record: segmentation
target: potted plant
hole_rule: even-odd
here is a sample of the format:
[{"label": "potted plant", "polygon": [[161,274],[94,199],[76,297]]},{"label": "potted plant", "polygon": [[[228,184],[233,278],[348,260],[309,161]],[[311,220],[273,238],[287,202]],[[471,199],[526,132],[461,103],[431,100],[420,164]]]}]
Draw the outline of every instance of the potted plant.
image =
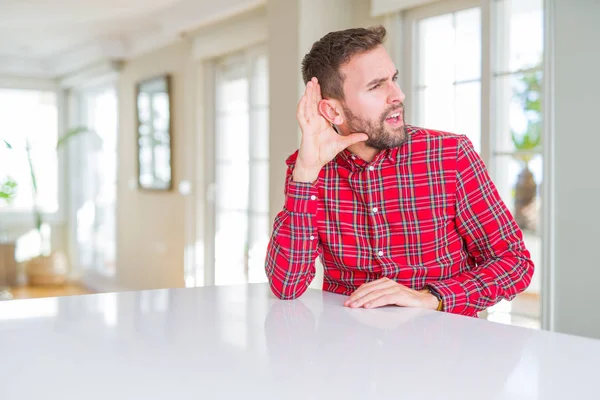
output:
[{"label": "potted plant", "polygon": [[520,87],[515,89],[515,96],[521,104],[527,119],[527,125],[525,131],[520,133],[511,130],[512,141],[516,150],[514,157],[521,162],[522,169],[518,176],[514,192],[515,219],[520,228],[524,230],[535,231],[537,227],[538,214],[536,201],[538,188],[529,165],[531,161],[540,151],[542,126],[541,121],[541,86],[542,72],[538,70],[524,74],[520,82]]},{"label": "potted plant", "polygon": [[[35,225],[35,229],[40,239],[40,246],[39,255],[30,259],[25,262],[25,271],[27,276],[28,284],[33,285],[56,285],[63,284],[66,280],[68,272],[68,265],[66,256],[62,252],[52,251],[50,229],[49,224],[44,221],[44,216],[39,207],[38,202],[38,183],[35,169],[32,161],[30,144],[26,140],[26,153],[31,179],[31,188],[33,196],[33,213]],[[70,130],[57,141],[56,149],[58,150],[69,142],[74,137],[84,133],[92,133],[100,144],[101,140],[98,135],[83,127],[79,127]],[[9,148],[13,148],[10,144],[4,140],[5,145]],[[12,184],[16,188],[16,182],[14,183],[9,183],[8,190]]]}]

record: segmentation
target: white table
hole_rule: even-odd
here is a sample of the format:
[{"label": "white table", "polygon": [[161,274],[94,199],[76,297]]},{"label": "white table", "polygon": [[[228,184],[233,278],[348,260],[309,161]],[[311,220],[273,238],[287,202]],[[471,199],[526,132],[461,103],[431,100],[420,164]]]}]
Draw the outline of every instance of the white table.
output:
[{"label": "white table", "polygon": [[388,308],[368,310],[343,308],[344,297],[311,289],[297,301],[281,301],[274,298],[265,284],[256,285],[129,292],[0,302],[0,398],[4,400],[23,399],[77,400],[90,399],[360,399],[600,399],[600,341],[503,325],[482,320],[417,309]]}]

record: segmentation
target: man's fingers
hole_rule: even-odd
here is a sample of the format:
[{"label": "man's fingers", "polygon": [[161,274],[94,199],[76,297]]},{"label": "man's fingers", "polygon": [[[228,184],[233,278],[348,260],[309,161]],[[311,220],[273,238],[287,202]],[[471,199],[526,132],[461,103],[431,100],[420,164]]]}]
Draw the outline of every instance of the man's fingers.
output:
[{"label": "man's fingers", "polygon": [[375,281],[370,282],[362,285],[346,300],[344,304],[347,305],[361,298],[371,292],[377,290],[395,286],[398,285],[395,281],[391,280],[388,278],[382,278]]},{"label": "man's fingers", "polygon": [[368,135],[364,133],[353,133],[353,134],[346,136],[340,136],[340,141],[343,147],[340,151],[356,143],[363,142],[361,141],[365,141],[368,139]]},{"label": "man's fingers", "polygon": [[381,278],[374,281],[369,282],[362,285],[350,295],[350,296],[344,303],[344,305],[349,305],[350,302],[355,301],[355,300],[371,290],[372,290],[373,287],[378,285],[389,280],[388,278]]},{"label": "man's fingers", "polygon": [[305,94],[306,98],[305,107],[305,115],[307,120],[310,120],[313,115],[313,108],[312,104],[313,100],[313,87],[314,83],[311,81],[309,81],[306,86],[306,90]]},{"label": "man's fingers", "polygon": [[312,104],[313,109],[312,111],[313,115],[319,115],[318,106],[318,105],[320,98],[320,86],[316,78],[313,78],[312,82],[313,82]]},{"label": "man's fingers", "polygon": [[401,288],[397,286],[374,290],[360,298],[350,303],[350,308],[358,308],[368,303],[371,303],[377,300],[381,303],[392,304],[394,296],[392,295],[399,293],[401,290]]},{"label": "man's fingers", "polygon": [[297,113],[297,119],[301,126],[303,126],[306,122],[305,107],[306,99],[306,95],[303,95],[300,100],[298,104]]},{"label": "man's fingers", "polygon": [[398,301],[399,297],[398,295],[394,295],[388,294],[389,295],[384,295],[367,302],[363,305],[364,308],[368,308],[369,309],[381,307],[389,305],[398,305]]},{"label": "man's fingers", "polygon": [[317,79],[318,78],[315,78],[316,84],[316,88],[317,88],[316,92],[317,96],[317,102],[321,100],[322,100],[322,94],[320,84]]}]

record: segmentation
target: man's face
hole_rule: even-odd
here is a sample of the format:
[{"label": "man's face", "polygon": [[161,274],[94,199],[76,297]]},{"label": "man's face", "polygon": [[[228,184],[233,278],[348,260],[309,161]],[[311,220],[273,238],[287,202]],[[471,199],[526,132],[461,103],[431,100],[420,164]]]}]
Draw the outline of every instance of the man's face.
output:
[{"label": "man's face", "polygon": [[354,56],[348,63],[339,68],[344,78],[344,92],[345,98],[342,102],[344,122],[340,127],[344,133],[365,132],[369,137],[365,144],[373,148],[381,150],[400,146],[406,139],[404,120],[404,108],[403,103],[405,96],[397,84],[398,72],[383,45],[371,51]]}]

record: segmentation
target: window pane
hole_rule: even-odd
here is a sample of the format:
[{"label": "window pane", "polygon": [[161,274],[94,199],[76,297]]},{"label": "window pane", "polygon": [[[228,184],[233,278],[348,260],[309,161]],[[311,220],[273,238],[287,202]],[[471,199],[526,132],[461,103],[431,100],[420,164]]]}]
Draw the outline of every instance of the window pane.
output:
[{"label": "window pane", "polygon": [[496,121],[495,150],[501,152],[528,151],[540,151],[539,147],[541,138],[541,95],[542,71],[535,71],[527,74],[518,74],[496,77],[495,84],[497,97],[496,106]]},{"label": "window pane", "polygon": [[231,162],[221,162],[217,164],[216,171],[217,192],[216,201],[217,209],[226,210],[246,210],[249,206],[249,164],[240,162],[235,163]]},{"label": "window pane", "polygon": [[421,114],[423,119],[418,123],[427,128],[452,132],[455,128],[454,95],[454,84],[431,86],[422,91],[420,102]]},{"label": "window pane", "polygon": [[55,212],[58,208],[58,163],[55,148],[58,136],[56,95],[51,92],[24,90],[0,89],[0,139],[5,140],[11,144],[12,149],[8,149],[2,141],[0,147],[0,181],[9,175],[19,184],[16,196],[10,205],[0,203],[0,210],[31,211],[33,205],[32,184],[29,166],[27,159],[26,144],[30,143],[32,160],[38,184],[38,206],[45,212]]},{"label": "window pane", "polygon": [[543,51],[543,0],[500,0],[494,2],[494,13],[497,17],[496,27],[497,49],[495,70],[499,72],[508,72],[535,67],[541,63]]},{"label": "window pane", "polygon": [[455,86],[455,107],[456,123],[454,131],[455,133],[467,135],[472,142],[476,151],[480,153],[481,147],[481,86],[480,82],[471,82],[473,83],[459,84]]},{"label": "window pane", "polygon": [[248,100],[248,78],[236,78],[238,79],[224,81],[217,87],[217,112],[241,112],[248,111],[249,107]]},{"label": "window pane", "polygon": [[269,102],[268,72],[268,60],[266,55],[257,56],[253,61],[253,70],[254,74],[253,79],[253,83],[252,106],[268,106]]},{"label": "window pane", "polygon": [[445,14],[445,15],[424,19],[418,22],[419,55],[418,60],[418,77],[417,81],[419,85],[448,84],[454,82],[454,31],[452,14]]},{"label": "window pane", "polygon": [[537,155],[529,160],[524,160],[520,157],[516,155],[504,155],[494,157],[494,168],[495,172],[494,182],[503,200],[506,204],[517,221],[521,229],[535,232],[539,226],[540,210],[541,203],[539,198],[543,176],[541,155]]},{"label": "window pane", "polygon": [[423,19],[418,22],[417,70],[418,84],[415,92],[417,124],[427,128],[468,135],[479,153],[481,146],[481,130],[480,126],[481,100],[480,85],[481,67],[481,8],[472,8],[438,16]]},{"label": "window pane", "polygon": [[248,266],[249,264],[249,275],[248,279],[250,283],[265,282],[267,281],[264,265],[265,261],[267,247],[269,239],[270,227],[269,219],[267,214],[262,215],[253,215],[250,220],[250,236],[251,240],[250,245]]},{"label": "window pane", "polygon": [[[116,269],[116,190],[117,168],[117,95],[114,87],[82,94],[82,102],[84,106],[84,114],[82,118],[85,125],[95,134],[86,134],[77,138],[74,141],[79,159],[80,173],[76,175],[79,183],[73,186],[74,196],[72,200],[75,214],[79,264],[84,267],[92,268],[104,274],[113,275]],[[144,150],[148,150],[143,156],[151,162],[152,155],[148,148]],[[143,167],[141,173],[151,174],[151,169]]]},{"label": "window pane", "polygon": [[479,79],[481,75],[481,11],[479,7],[462,11],[455,13],[456,32],[456,81]]},{"label": "window pane", "polygon": [[[216,84],[217,112],[215,123],[216,194],[215,199],[216,218],[215,245],[215,279],[217,284],[231,284],[247,282],[264,282],[264,260],[266,252],[265,236],[269,233],[268,221],[264,221],[268,213],[268,165],[269,149],[268,70],[267,57],[263,55],[254,56],[242,53],[225,58],[217,63]],[[250,263],[263,270],[253,270],[250,278]]]},{"label": "window pane", "polygon": [[268,213],[269,209],[268,204],[268,187],[269,162],[253,162],[251,165],[251,210],[255,212],[263,212]]},{"label": "window pane", "polygon": [[249,120],[248,111],[242,112],[228,112],[217,117],[216,124],[216,155],[217,161],[247,161],[249,158]]},{"label": "window pane", "polygon": [[265,106],[257,109],[252,110],[251,127],[252,136],[251,143],[251,159],[268,160],[269,156],[269,110]]},{"label": "window pane", "polygon": [[243,212],[224,212],[217,212],[216,219],[215,252],[215,282],[217,285],[242,283],[246,282],[246,255],[248,223],[248,215]]}]

